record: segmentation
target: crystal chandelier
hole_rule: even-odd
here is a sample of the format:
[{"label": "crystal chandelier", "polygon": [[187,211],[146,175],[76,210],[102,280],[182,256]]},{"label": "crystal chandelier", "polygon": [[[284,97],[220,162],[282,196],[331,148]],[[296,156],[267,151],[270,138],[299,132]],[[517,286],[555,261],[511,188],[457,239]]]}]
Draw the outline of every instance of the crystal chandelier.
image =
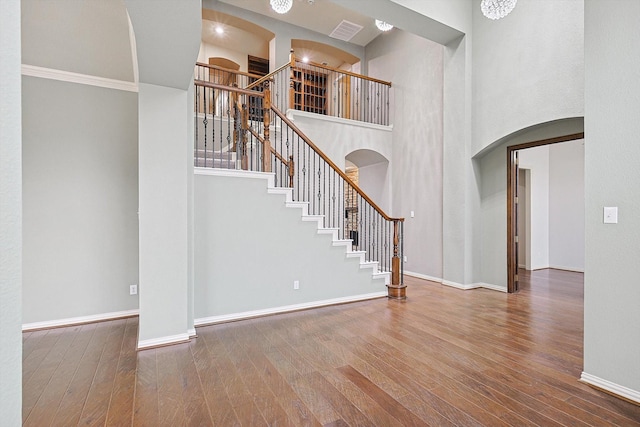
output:
[{"label": "crystal chandelier", "polygon": [[291,8],[293,4],[293,0],[270,0],[270,2],[272,9],[276,12],[280,14],[284,14],[288,12]]},{"label": "crystal chandelier", "polygon": [[391,30],[393,27],[394,26],[386,22],[377,19],[376,18],[375,23],[378,29],[385,32]]},{"label": "crystal chandelier", "polygon": [[516,6],[517,0],[482,0],[481,5],[481,10],[484,15],[489,19],[496,20],[504,17],[508,15]]}]

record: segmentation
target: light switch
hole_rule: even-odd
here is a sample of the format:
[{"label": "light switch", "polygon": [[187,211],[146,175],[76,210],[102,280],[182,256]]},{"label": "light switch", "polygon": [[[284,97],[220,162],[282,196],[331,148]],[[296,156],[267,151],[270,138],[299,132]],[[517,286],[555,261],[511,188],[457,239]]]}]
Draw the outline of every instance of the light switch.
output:
[{"label": "light switch", "polygon": [[412,219],[415,215],[414,216],[414,211],[410,211],[410,216]]},{"label": "light switch", "polygon": [[603,222],[606,223],[611,223],[613,224],[618,223],[618,207],[604,207],[604,215]]}]

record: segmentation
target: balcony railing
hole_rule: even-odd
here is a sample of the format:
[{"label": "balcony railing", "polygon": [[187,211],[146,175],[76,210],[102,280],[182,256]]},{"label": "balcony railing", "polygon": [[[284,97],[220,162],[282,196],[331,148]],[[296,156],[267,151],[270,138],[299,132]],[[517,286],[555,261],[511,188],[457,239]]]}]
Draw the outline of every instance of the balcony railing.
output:
[{"label": "balcony railing", "polygon": [[306,63],[297,59],[292,51],[290,58],[290,62],[271,73],[246,86],[240,87],[251,88],[258,87],[266,80],[271,80],[272,84],[273,104],[281,111],[292,109],[347,119],[382,125],[390,125],[390,99],[391,83],[343,70],[311,62]]}]

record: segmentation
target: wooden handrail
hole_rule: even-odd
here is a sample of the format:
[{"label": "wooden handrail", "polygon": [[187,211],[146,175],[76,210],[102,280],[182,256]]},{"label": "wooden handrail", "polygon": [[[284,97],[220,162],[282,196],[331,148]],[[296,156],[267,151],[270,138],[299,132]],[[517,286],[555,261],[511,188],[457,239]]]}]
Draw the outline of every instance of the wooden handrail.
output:
[{"label": "wooden handrail", "polygon": [[332,168],[344,179],[348,182],[351,187],[379,213],[382,217],[388,221],[396,222],[397,221],[403,222],[405,218],[396,218],[390,217],[365,194],[336,164],[330,159],[291,121],[281,112],[272,105],[271,109],[285,124],[296,132],[300,138],[301,138]]},{"label": "wooden handrail", "polygon": [[381,80],[370,77],[352,72],[347,70],[344,70],[313,62],[307,62],[307,63],[296,60],[296,67],[300,68],[304,68],[306,66],[312,66],[324,69],[330,71],[339,73],[347,75],[365,80],[389,86],[389,87],[393,86],[391,82]]},{"label": "wooden handrail", "polygon": [[259,97],[263,98],[264,97],[263,93],[256,91],[248,90],[236,87],[218,84],[201,80],[194,80],[194,84],[197,86],[201,86],[215,89],[225,91],[229,91],[255,97]]},{"label": "wooden handrail", "polygon": [[245,76],[253,78],[260,79],[262,76],[256,74],[252,74],[250,73],[237,70],[230,69],[214,65],[198,62],[196,62],[196,65],[199,66],[223,71],[231,73]]},{"label": "wooden handrail", "polygon": [[272,78],[276,74],[283,70],[289,66],[288,62],[272,72],[261,77],[257,80],[247,86],[245,89],[250,89],[259,85]]}]

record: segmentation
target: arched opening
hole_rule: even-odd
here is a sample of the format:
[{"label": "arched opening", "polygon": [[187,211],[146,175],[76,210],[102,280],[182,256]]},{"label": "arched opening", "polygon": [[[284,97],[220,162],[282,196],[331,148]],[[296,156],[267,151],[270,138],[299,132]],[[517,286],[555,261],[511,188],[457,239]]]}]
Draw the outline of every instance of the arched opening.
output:
[{"label": "arched opening", "polygon": [[[198,58],[198,62],[206,63],[238,71],[253,73],[255,64],[269,66],[269,43],[276,36],[272,32],[254,23],[215,10],[203,9],[202,14],[202,26],[201,45]],[[216,58],[217,63],[210,63],[208,58]],[[234,64],[239,66],[235,68]]]},{"label": "arched opening", "polygon": [[359,72],[360,58],[336,47],[322,43],[308,40],[296,39],[291,39],[291,48],[299,60],[305,58],[310,62],[325,65],[329,67],[352,71],[356,63]]},{"label": "arched opening", "polygon": [[386,213],[390,213],[391,201],[389,160],[381,154],[375,151],[367,149],[359,149],[350,153],[345,157],[346,171],[349,176],[353,176],[357,180],[356,184]]}]

